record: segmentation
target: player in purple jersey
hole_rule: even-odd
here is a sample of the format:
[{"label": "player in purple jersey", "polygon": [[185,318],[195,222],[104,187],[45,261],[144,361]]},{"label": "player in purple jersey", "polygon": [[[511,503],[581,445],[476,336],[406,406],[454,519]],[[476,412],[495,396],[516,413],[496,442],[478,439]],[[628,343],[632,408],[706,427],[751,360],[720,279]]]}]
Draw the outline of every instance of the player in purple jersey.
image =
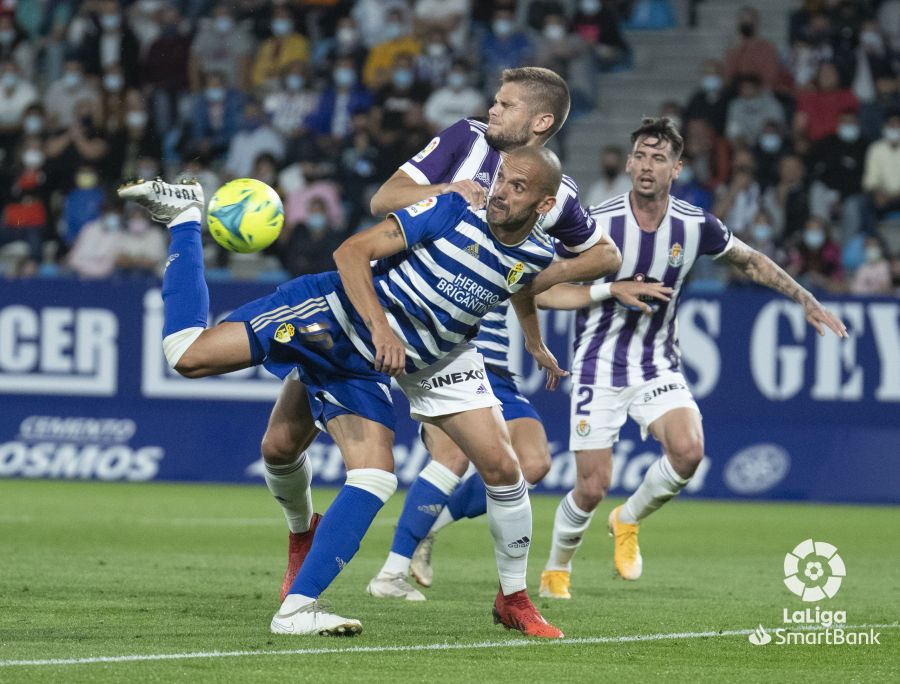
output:
[{"label": "player in purple jersey", "polygon": [[[459,192],[474,206],[481,206],[490,192],[503,154],[518,147],[543,145],[563,125],[569,109],[569,94],[564,80],[550,70],[530,67],[505,70],[486,124],[465,118],[440,133],[420,152],[400,167],[372,198],[372,213],[381,214],[437,193]],[[434,530],[453,519],[451,512],[461,517],[475,517],[486,512],[485,488],[477,473],[459,484],[470,463],[461,449],[436,426],[423,424],[421,436],[432,457],[409,489],[387,561],[366,590],[375,597],[422,601],[426,597],[407,580],[413,557],[412,574],[423,587],[431,584],[430,551]],[[494,392],[503,403],[503,414],[526,480],[531,484],[541,481],[551,465],[545,430],[535,409],[518,390],[507,368],[508,338],[504,310],[499,307],[481,321],[481,333],[473,342],[485,358],[486,371]],[[575,183],[565,176],[557,195],[556,207],[544,217],[539,226],[557,240],[557,251],[563,258],[547,270],[564,269],[565,279],[611,272],[618,264],[617,254],[579,203]]]},{"label": "player in purple jersey", "polygon": [[826,327],[842,338],[847,334],[843,324],[774,262],[736,238],[719,219],[670,195],[671,185],[680,173],[683,141],[675,126],[666,118],[646,119],[632,135],[633,146],[626,168],[632,179],[632,191],[591,209],[591,214],[609,233],[624,257],[619,271],[589,286],[559,285],[537,298],[540,307],[577,310],[575,351],[572,372],[570,447],[575,454],[577,471],[576,485],[559,504],[555,518],[550,555],[541,578],[541,597],[569,599],[571,560],[589,526],[594,511],[609,489],[612,466],[612,445],[617,441],[620,427],[629,416],[661,443],[665,454],[648,469],[639,488],[608,516],[609,532],[614,538],[614,561],[617,572],[625,579],[636,580],[643,570],[638,538],[639,522],[679,493],[694,474],[705,452],[700,412],[680,371],[680,357],[675,320],[680,288],[695,259],[704,254],[726,261],[755,282],[785,294],[803,307],[808,322],[823,336]]}]

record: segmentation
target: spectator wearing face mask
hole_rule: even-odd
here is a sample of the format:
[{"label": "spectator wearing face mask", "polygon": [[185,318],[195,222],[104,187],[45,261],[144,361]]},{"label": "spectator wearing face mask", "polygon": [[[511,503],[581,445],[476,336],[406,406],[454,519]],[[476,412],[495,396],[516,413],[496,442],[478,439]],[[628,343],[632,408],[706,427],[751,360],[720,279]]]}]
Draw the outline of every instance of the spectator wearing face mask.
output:
[{"label": "spectator wearing face mask", "polygon": [[469,30],[470,0],[415,0],[413,11],[416,23],[423,31],[436,30],[445,35],[452,50],[457,53],[461,53],[467,49]]},{"label": "spectator wearing face mask", "polygon": [[311,273],[317,273],[334,269],[333,253],[345,238],[344,232],[334,225],[330,217],[324,200],[318,197],[312,197],[308,203],[305,219],[282,232],[276,247],[279,258],[284,268],[294,277]]},{"label": "spectator wearing face mask", "polygon": [[285,5],[273,7],[270,28],[270,36],[259,46],[253,66],[251,82],[254,87],[264,87],[269,90],[274,89],[284,69],[291,63],[305,64],[309,62],[310,56],[309,44],[306,38],[296,31],[293,14]]},{"label": "spectator wearing face mask", "polygon": [[14,62],[8,60],[0,63],[0,148],[8,155],[15,143],[21,130],[22,123],[26,109],[37,101],[38,93],[34,86],[22,79]]},{"label": "spectator wearing face mask", "polygon": [[395,59],[401,54],[416,56],[421,53],[421,43],[412,35],[408,19],[404,10],[396,8],[388,12],[384,34],[386,39],[376,44],[371,48],[365,63],[362,74],[363,83],[373,92],[378,90],[389,82]]},{"label": "spectator wearing face mask", "polygon": [[141,159],[161,159],[162,147],[160,139],[150,121],[143,98],[138,90],[128,90],[123,100],[123,110],[120,125],[114,128],[108,128],[106,133],[109,144],[109,151],[102,169],[104,178],[111,190],[118,185],[122,179],[154,177],[142,174]]},{"label": "spectator wearing face mask", "polygon": [[18,24],[14,15],[10,13],[0,14],[0,62],[10,61],[14,63],[20,76],[27,81],[31,81],[35,73],[35,62],[36,52],[35,47],[29,39],[26,31]]},{"label": "spectator wearing face mask", "polygon": [[365,45],[358,26],[353,18],[349,16],[344,16],[337,20],[335,31],[333,37],[323,38],[313,43],[312,62],[316,72],[325,70],[338,59],[348,58],[352,61],[356,72],[361,73],[368,54],[368,50]]},{"label": "spectator wearing face mask", "polygon": [[733,232],[742,236],[751,223],[758,210],[761,196],[761,189],[756,177],[755,161],[752,154],[746,150],[740,150],[734,155],[731,179],[725,186],[719,186],[713,211],[715,215],[723,217],[725,223]]},{"label": "spectator wearing face mask", "polygon": [[780,122],[776,121],[767,121],[764,126],[753,147],[753,151],[756,162],[757,178],[763,191],[777,183],[778,177],[778,170],[781,158],[785,155],[794,152],[791,137],[786,134]]},{"label": "spectator wearing face mask", "polygon": [[547,12],[544,17],[540,34],[535,40],[536,52],[535,65],[549,69],[563,76],[568,83],[572,99],[572,111],[576,114],[592,110],[596,104],[597,83],[595,66],[592,53],[587,42],[580,36],[570,31],[563,13]]},{"label": "spectator wearing face mask", "polygon": [[378,186],[376,182],[380,176],[382,165],[380,161],[382,152],[376,144],[368,125],[368,117],[362,113],[353,117],[353,132],[343,140],[340,152],[337,174],[337,179],[344,192],[344,197],[348,204],[348,226],[360,226],[369,214],[369,203],[367,199]]},{"label": "spectator wearing face mask", "polygon": [[701,72],[699,86],[691,96],[684,110],[684,118],[686,122],[695,119],[700,119],[708,123],[715,130],[718,135],[724,135],[727,115],[728,98],[725,89],[722,63],[714,59],[706,59],[703,64]]},{"label": "spectator wearing face mask", "polygon": [[820,140],[835,133],[841,113],[849,111],[856,112],[859,108],[859,103],[852,91],[842,86],[836,66],[830,62],[825,62],[820,65],[814,89],[802,92],[797,96],[797,108],[793,125],[795,137],[804,137],[814,144]]},{"label": "spectator wearing face mask", "polygon": [[841,249],[839,244],[831,238],[827,221],[817,217],[812,217],[807,220],[802,231],[789,251],[789,263],[786,269],[790,275],[803,284],[831,292],[838,292],[844,289],[844,276],[841,260]]},{"label": "spectator wearing face mask", "polygon": [[682,154],[682,168],[672,186],[671,194],[677,198],[711,212],[713,207],[714,197],[710,189],[697,178],[692,157],[688,154]]},{"label": "spectator wearing face mask", "polygon": [[408,32],[410,20],[408,3],[404,0],[355,0],[350,14],[357,26],[361,28],[361,36],[366,47],[370,49],[377,45],[396,39]]},{"label": "spectator wearing face mask", "polygon": [[78,101],[87,100],[99,108],[101,101],[101,95],[95,84],[85,78],[82,64],[76,57],[69,55],[64,64],[62,76],[48,86],[44,96],[43,103],[48,121],[46,126],[50,130],[57,130],[69,127],[75,120],[75,106]]},{"label": "spectator wearing face mask", "polygon": [[382,160],[388,169],[395,169],[411,156],[407,154],[407,140],[412,132],[408,124],[409,117],[420,118],[422,109],[429,94],[427,86],[417,81],[412,55],[398,54],[391,72],[391,80],[376,93],[371,115],[371,128],[376,142],[384,151]]},{"label": "spectator wearing face mask", "polygon": [[483,95],[470,84],[470,75],[471,69],[466,61],[460,59],[455,61],[448,75],[446,85],[434,91],[427,99],[424,108],[424,117],[434,132],[443,130],[461,119],[484,115],[487,109],[486,102]]},{"label": "spectator wearing face mask", "polygon": [[194,96],[192,109],[191,138],[188,142],[187,155],[204,154],[216,158],[224,154],[240,127],[244,102],[244,98],[240,91],[227,87],[228,80],[219,72],[208,72],[205,77],[203,89]]},{"label": "spectator wearing face mask", "polygon": [[852,294],[861,295],[882,295],[887,296],[892,293],[892,282],[890,261],[886,258],[883,244],[877,237],[868,236],[864,244],[864,263],[856,270],[851,280],[849,289]]},{"label": "spectator wearing face mask", "polygon": [[416,79],[433,91],[446,83],[447,77],[454,61],[454,55],[445,35],[440,29],[432,29],[425,35],[422,51],[415,60]]},{"label": "spectator wearing face mask", "polygon": [[106,279],[114,273],[120,250],[120,244],[123,222],[120,206],[116,204],[106,204],[100,216],[87,222],[79,233],[66,257],[65,263],[74,274],[83,279]]},{"label": "spectator wearing face mask", "polygon": [[137,277],[153,277],[162,275],[167,255],[167,240],[164,227],[149,220],[145,212],[139,208],[134,207],[127,211],[124,220],[124,229],[120,232],[115,260],[116,271],[126,276]]},{"label": "spectator wearing face mask", "polygon": [[149,45],[142,61],[141,69],[145,85],[149,90],[148,109],[152,114],[157,131],[164,133],[174,126],[183,102],[187,98],[190,85],[188,70],[191,48],[191,35],[182,29],[182,17],[177,7],[173,4],[166,4],[161,8],[159,16],[159,34]]},{"label": "spectator wearing face mask", "polygon": [[879,78],[892,78],[896,75],[895,56],[889,46],[877,22],[873,20],[867,20],[860,26],[859,43],[853,55],[855,63],[853,70],[853,76],[851,85],[854,93],[860,102],[871,102],[875,100],[877,95],[875,83]]},{"label": "spectator wearing face mask", "polygon": [[235,178],[250,177],[257,159],[262,155],[267,154],[272,155],[279,163],[285,158],[285,144],[282,135],[272,127],[260,104],[250,99],[245,105],[240,130],[233,138],[230,144],[224,170],[226,177]]},{"label": "spectator wearing face mask", "polygon": [[304,140],[307,130],[305,121],[308,116],[317,109],[320,94],[309,84],[309,71],[301,62],[294,62],[286,66],[275,89],[267,95],[263,101],[263,108],[273,127],[284,138],[286,146],[286,154],[288,158],[303,158]]},{"label": "spectator wearing face mask", "polygon": [[90,33],[82,46],[82,55],[86,72],[90,74],[101,75],[114,65],[120,69],[125,82],[129,87],[141,84],[140,61],[140,46],[139,41],[123,16],[120,3],[115,0],[101,0],[97,4],[97,13],[94,18],[95,30]]},{"label": "spectator wearing face mask", "polygon": [[782,125],[785,120],[784,110],[772,93],[764,87],[757,74],[743,74],[737,78],[737,97],[731,100],[728,106],[726,124],[726,137],[733,143],[739,142],[751,147],[755,145],[766,123],[772,120]]},{"label": "spectator wearing face mask", "polygon": [[72,169],[84,165],[89,165],[95,169],[102,164],[109,151],[109,146],[99,122],[99,112],[95,103],[89,100],[79,100],[74,106],[74,119],[70,125],[65,128],[56,131],[48,137],[45,147],[45,152],[48,159],[48,171],[55,183],[66,184]]},{"label": "spectator wearing face mask", "polygon": [[342,57],[336,61],[331,73],[331,84],[323,91],[317,108],[306,120],[307,127],[320,138],[342,139],[351,132],[351,119],[356,114],[369,111],[372,106],[372,96],[369,90],[359,83],[353,60],[348,57]]},{"label": "spectator wearing face mask", "polygon": [[600,155],[600,177],[590,185],[584,196],[588,206],[596,206],[614,197],[629,191],[632,185],[630,176],[624,172],[625,156],[620,146],[605,146]]},{"label": "spectator wearing face mask", "polygon": [[74,187],[66,194],[63,204],[63,248],[67,250],[73,245],[81,230],[88,222],[96,220],[101,216],[105,201],[105,194],[99,182],[99,176],[95,168],[84,164],[76,169],[73,180]]},{"label": "spectator wearing face mask", "polygon": [[482,81],[492,96],[503,69],[523,66],[533,61],[534,49],[531,41],[523,30],[517,25],[513,12],[506,9],[497,9],[493,14],[489,29],[483,36],[480,47],[480,67]]},{"label": "spectator wearing face mask", "polygon": [[814,145],[809,156],[812,177],[839,195],[841,210],[841,240],[845,241],[857,233],[864,230],[865,212],[865,198],[862,192],[862,180],[868,143],[862,139],[859,118],[855,112],[848,111],[841,114],[834,134],[824,138]]},{"label": "spectator wearing face mask", "polygon": [[244,90],[249,88],[254,42],[248,22],[236,22],[230,2],[221,2],[216,5],[210,18],[200,20],[191,48],[189,64],[189,75],[192,91],[196,93],[203,87],[204,75],[215,71],[223,80],[226,87]]},{"label": "spectator wearing face mask", "polygon": [[28,270],[35,268],[42,260],[43,244],[49,225],[49,219],[47,205],[47,177],[43,170],[44,157],[39,138],[29,137],[24,141],[16,163],[8,165],[11,174],[2,173],[3,189],[0,201],[2,208],[0,215],[0,246],[19,241],[25,242],[28,246],[28,260],[31,265]]},{"label": "spectator wearing face mask", "polygon": [[[900,138],[900,109],[888,113],[881,137],[868,148],[865,161],[862,185],[870,200],[870,207],[874,220],[881,220],[890,213],[900,211]],[[870,230],[874,227],[870,225]]]},{"label": "spectator wearing face mask", "polygon": [[766,210],[760,209],[755,215],[749,228],[745,233],[742,239],[749,245],[779,264],[785,262],[785,254],[779,245],[780,237],[776,231],[772,217]]},{"label": "spectator wearing face mask", "polygon": [[731,84],[738,75],[754,74],[763,87],[770,90],[774,88],[779,81],[781,66],[777,48],[769,41],[758,35],[759,19],[759,12],[749,5],[740,9],[737,20],[737,39],[727,51],[724,60],[724,75],[726,84]]}]

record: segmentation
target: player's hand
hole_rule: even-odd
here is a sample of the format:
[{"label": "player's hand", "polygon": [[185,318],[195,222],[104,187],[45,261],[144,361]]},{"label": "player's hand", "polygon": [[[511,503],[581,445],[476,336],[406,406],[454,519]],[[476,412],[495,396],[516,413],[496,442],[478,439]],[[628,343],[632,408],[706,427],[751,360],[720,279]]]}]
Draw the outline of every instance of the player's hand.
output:
[{"label": "player's hand", "polygon": [[669,302],[674,289],[658,283],[634,281],[617,281],[612,284],[610,293],[624,305],[640,309],[644,314],[651,315],[655,310],[646,302],[640,297],[651,297],[663,302]]},{"label": "player's hand", "polygon": [[819,302],[813,296],[804,303],[804,311],[806,319],[817,331],[820,336],[824,336],[825,332],[824,327],[826,327],[833,331],[838,337],[844,338],[848,337],[847,329],[843,322],[836,316],[829,311]]},{"label": "player's hand", "polygon": [[532,349],[528,349],[540,369],[546,369],[548,373],[547,377],[546,388],[551,391],[555,390],[558,386],[561,379],[569,375],[568,371],[561,369],[555,357],[542,341],[539,346]]},{"label": "player's hand", "polygon": [[486,190],[482,185],[471,179],[463,179],[449,184],[444,189],[441,194],[446,194],[451,192],[455,192],[461,195],[468,203],[471,208],[476,210],[484,207],[486,203]]},{"label": "player's hand", "polygon": [[397,377],[405,373],[405,348],[402,342],[390,328],[386,326],[372,331],[372,340],[375,351],[375,357],[374,364],[375,370],[385,373],[392,377]]}]

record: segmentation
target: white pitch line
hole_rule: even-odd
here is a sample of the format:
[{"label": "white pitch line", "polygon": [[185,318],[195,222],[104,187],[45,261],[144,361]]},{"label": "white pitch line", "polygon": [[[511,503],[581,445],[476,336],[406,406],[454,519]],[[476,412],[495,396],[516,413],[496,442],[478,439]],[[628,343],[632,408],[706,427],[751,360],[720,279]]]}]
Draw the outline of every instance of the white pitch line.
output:
[{"label": "white pitch line", "polygon": [[[0,661],[0,667],[27,666],[57,666],[108,663],[117,663],[259,656],[314,655],[442,651],[477,650],[510,647],[535,647],[561,645],[584,645],[613,644],[681,639],[693,639],[728,636],[748,636],[754,629],[722,630],[696,632],[683,632],[601,637],[566,638],[557,640],[535,640],[515,639],[507,641],[476,642],[468,644],[456,644],[442,643],[401,646],[359,646],[344,648],[309,648],[268,651],[256,651],[204,652],[109,656],[82,658],[31,660],[12,660]],[[844,630],[863,629],[900,629],[899,623],[882,624],[834,625]],[[826,629],[820,625],[797,627],[801,631],[820,631]],[[766,628],[773,631],[777,628]]]}]

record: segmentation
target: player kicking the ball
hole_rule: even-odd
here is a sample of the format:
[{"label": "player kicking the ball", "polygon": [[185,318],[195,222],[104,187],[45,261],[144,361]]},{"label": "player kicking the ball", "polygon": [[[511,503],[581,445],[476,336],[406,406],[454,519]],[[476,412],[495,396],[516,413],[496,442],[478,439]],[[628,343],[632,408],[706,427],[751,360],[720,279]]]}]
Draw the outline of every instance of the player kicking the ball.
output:
[{"label": "player kicking the ball", "polygon": [[[545,308],[578,309],[571,400],[570,449],[576,454],[577,482],[556,510],[550,555],[541,578],[540,596],[568,599],[572,558],[584,537],[595,509],[608,491],[612,467],[612,447],[628,415],[639,423],[643,435],[652,434],[661,444],[665,454],[648,469],[639,488],[609,515],[608,525],[614,540],[615,571],[627,580],[637,580],[643,571],[638,536],[640,522],[675,496],[688,484],[705,452],[700,412],[680,371],[680,355],[675,322],[680,289],[695,260],[703,254],[727,261],[755,282],[785,294],[803,307],[808,321],[822,335],[825,327],[845,338],[845,326],[776,264],[735,237],[719,219],[670,195],[670,186],[681,170],[682,137],[668,118],[646,119],[632,135],[633,146],[626,167],[633,183],[632,191],[591,209],[591,214],[620,249],[623,259],[620,270],[588,287],[562,284],[540,295],[537,303]],[[658,289],[638,306],[623,306],[622,299],[631,299],[650,282]]]},{"label": "player kicking the ball", "polygon": [[[528,546],[518,542],[531,536],[531,509],[526,486],[489,384],[484,381],[483,359],[469,343],[482,316],[499,302],[512,298],[526,337],[526,346],[541,367],[549,369],[548,386],[555,387],[564,373],[543,344],[529,287],[537,274],[551,263],[553,253],[549,238],[535,226],[540,216],[553,208],[561,174],[557,157],[544,148],[521,148],[505,157],[483,220],[458,193],[422,200],[345,241],[334,254],[339,271],[303,276],[282,285],[271,295],[242,306],[215,328],[205,329],[209,306],[200,236],[202,193],[198,184],[169,185],[160,181],[125,184],[118,195],[147,207],[155,219],[168,223],[171,233],[168,264],[163,280],[164,352],[171,366],[185,377],[206,377],[261,364],[280,378],[298,372],[307,399],[306,414],[327,430],[340,449],[347,468],[347,481],[321,520],[304,561],[271,623],[272,632],[286,634],[358,634],[362,623],[330,612],[317,599],[354,555],[377,512],[396,489],[392,455],[394,418],[388,383],[394,376],[409,400],[413,417],[435,424],[462,446],[482,475],[491,498],[488,515],[501,584],[493,609],[495,621],[533,636],[560,638],[563,633],[543,619],[525,592]],[[457,373],[467,380],[438,387],[427,384],[428,377]]]}]

